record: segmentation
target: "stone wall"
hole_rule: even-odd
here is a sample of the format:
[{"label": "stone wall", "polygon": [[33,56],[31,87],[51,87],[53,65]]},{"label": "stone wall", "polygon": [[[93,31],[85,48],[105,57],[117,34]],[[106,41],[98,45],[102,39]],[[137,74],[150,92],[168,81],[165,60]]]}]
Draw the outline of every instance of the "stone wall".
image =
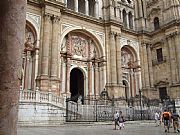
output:
[{"label": "stone wall", "polygon": [[21,126],[47,126],[45,125],[52,126],[57,126],[64,123],[65,121],[65,112],[66,114],[65,108],[63,108],[46,103],[41,103],[25,102],[21,102],[19,105],[18,124]]},{"label": "stone wall", "polygon": [[19,111],[18,118],[18,124],[21,126],[47,126],[45,125],[51,126],[49,125],[57,126],[65,121],[65,112],[66,114],[65,106],[66,106],[64,97],[60,97],[55,95],[51,92],[43,92],[36,88],[36,91],[22,90],[21,88],[20,93]]}]

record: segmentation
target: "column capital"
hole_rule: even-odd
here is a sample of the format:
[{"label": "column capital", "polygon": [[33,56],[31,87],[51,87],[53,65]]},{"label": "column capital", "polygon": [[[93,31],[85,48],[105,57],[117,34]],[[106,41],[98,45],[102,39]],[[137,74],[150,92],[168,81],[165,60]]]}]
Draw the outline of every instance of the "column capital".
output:
[{"label": "column capital", "polygon": [[120,38],[121,37],[121,33],[116,33],[116,38]]},{"label": "column capital", "polygon": [[112,31],[110,31],[109,35],[111,36],[115,36],[116,34],[116,32]]},{"label": "column capital", "polygon": [[51,22],[52,16],[53,15],[49,13],[45,13],[44,16],[45,21]]},{"label": "column capital", "polygon": [[53,23],[57,23],[57,25],[60,21],[60,16],[53,16],[52,19]]},{"label": "column capital", "polygon": [[166,39],[171,38],[172,38],[177,35],[178,35],[178,32],[175,32],[171,33],[167,35],[166,34]]}]

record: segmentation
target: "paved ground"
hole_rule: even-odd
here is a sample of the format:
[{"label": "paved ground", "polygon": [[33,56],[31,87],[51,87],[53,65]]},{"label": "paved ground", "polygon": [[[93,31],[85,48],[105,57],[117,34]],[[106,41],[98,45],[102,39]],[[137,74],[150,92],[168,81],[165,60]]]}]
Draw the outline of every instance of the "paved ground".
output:
[{"label": "paved ground", "polygon": [[89,125],[78,125],[78,126],[73,124],[69,125],[70,124],[58,127],[19,127],[18,130],[18,135],[166,135],[164,134],[171,135],[175,135],[179,133],[174,133],[172,128],[170,129],[170,133],[165,133],[163,127],[164,126],[156,127],[155,127],[154,123],[139,123],[129,124],[129,123],[124,126],[126,126],[125,129],[119,130],[113,130],[114,126],[112,125],[103,125],[99,124]]}]

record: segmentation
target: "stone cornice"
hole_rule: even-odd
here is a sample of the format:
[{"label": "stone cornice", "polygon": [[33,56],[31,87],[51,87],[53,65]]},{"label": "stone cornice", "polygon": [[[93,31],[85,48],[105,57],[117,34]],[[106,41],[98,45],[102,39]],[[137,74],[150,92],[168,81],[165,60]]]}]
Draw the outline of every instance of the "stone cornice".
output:
[{"label": "stone cornice", "polygon": [[104,20],[95,18],[96,17],[88,16],[87,15],[77,12],[76,12],[72,10],[65,8],[64,7],[64,11],[63,9],[61,13],[63,15],[69,15],[67,16],[78,18],[78,19],[93,23],[99,25],[103,26],[104,22]]},{"label": "stone cornice", "polygon": [[58,8],[62,10],[65,6],[65,4],[58,1],[52,0],[40,0],[42,1],[41,4],[41,5],[45,5],[43,6],[47,5],[52,6]]}]

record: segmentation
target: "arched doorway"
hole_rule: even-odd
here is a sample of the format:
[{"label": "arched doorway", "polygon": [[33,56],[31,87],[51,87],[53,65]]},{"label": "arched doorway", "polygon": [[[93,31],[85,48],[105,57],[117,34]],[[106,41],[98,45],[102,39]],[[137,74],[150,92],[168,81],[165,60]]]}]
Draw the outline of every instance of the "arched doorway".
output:
[{"label": "arched doorway", "polygon": [[140,77],[139,75],[140,69],[139,69],[140,67],[138,61],[138,59],[136,51],[131,46],[127,45],[126,45],[121,48],[121,61],[123,73],[123,77],[126,81],[122,83],[126,86],[128,86],[128,94],[124,96],[126,96],[128,98],[133,97],[137,95],[140,88],[140,83],[139,85],[140,79],[139,81]]},{"label": "arched doorway", "polygon": [[70,74],[70,85],[71,99],[76,102],[77,102],[78,99],[81,95],[82,99],[82,103],[83,103],[84,93],[84,76],[81,70],[77,68],[76,68],[72,69],[72,70]]},{"label": "arched doorway", "polygon": [[125,87],[125,95],[126,101],[129,97],[129,87],[127,81],[123,80],[123,84]]}]

